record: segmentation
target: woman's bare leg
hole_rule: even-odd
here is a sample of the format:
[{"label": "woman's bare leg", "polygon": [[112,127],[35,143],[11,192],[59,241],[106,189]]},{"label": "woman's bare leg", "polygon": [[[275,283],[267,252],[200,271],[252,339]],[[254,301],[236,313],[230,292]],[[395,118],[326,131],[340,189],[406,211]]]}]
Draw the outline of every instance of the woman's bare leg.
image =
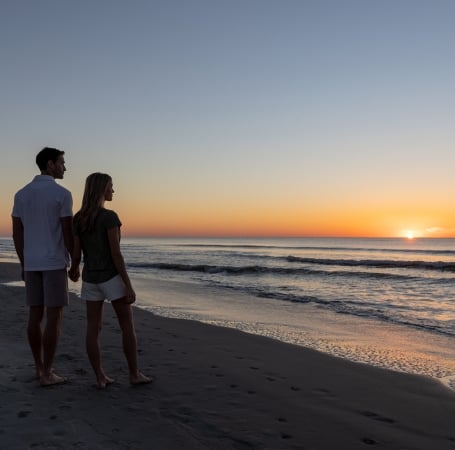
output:
[{"label": "woman's bare leg", "polygon": [[135,385],[140,384],[149,383],[154,380],[151,378],[146,376],[141,373],[138,368],[137,353],[137,341],[133,318],[133,310],[130,304],[126,303],[124,298],[122,298],[112,302],[115,312],[117,316],[122,333],[122,340],[124,353],[127,360],[130,376],[130,382]]},{"label": "woman's bare leg", "polygon": [[86,348],[89,359],[96,376],[98,389],[104,389],[109,384],[115,381],[105,374],[101,364],[101,355],[99,343],[99,336],[102,326],[103,307],[104,301],[86,301],[87,320],[86,341]]}]

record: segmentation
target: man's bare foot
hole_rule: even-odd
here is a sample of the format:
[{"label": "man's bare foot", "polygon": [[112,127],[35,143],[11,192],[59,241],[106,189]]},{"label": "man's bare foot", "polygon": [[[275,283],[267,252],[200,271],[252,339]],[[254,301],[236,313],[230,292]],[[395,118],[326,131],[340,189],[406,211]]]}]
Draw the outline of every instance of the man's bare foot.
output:
[{"label": "man's bare foot", "polygon": [[132,385],[138,385],[150,383],[154,381],[154,378],[152,377],[148,377],[143,374],[140,372],[139,371],[136,375],[132,376],[130,376],[130,381]]},{"label": "man's bare foot", "polygon": [[42,375],[40,378],[40,385],[44,387],[44,386],[48,386],[65,383],[66,379],[65,378],[58,375],[54,372],[51,372],[47,375]]},{"label": "man's bare foot", "polygon": [[103,376],[102,378],[97,379],[97,389],[105,389],[108,385],[113,383],[114,381],[115,380],[107,376]]}]

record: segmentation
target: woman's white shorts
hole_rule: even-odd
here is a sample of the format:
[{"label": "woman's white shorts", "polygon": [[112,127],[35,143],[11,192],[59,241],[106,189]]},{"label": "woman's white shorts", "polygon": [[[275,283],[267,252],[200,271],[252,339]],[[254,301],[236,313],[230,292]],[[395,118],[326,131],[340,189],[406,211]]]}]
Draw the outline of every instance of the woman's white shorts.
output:
[{"label": "woman's white shorts", "polygon": [[126,293],[126,288],[124,283],[120,275],[117,275],[105,282],[99,283],[91,283],[83,281],[81,289],[81,299],[87,301],[104,301],[102,300],[114,301],[119,299],[125,297]]}]

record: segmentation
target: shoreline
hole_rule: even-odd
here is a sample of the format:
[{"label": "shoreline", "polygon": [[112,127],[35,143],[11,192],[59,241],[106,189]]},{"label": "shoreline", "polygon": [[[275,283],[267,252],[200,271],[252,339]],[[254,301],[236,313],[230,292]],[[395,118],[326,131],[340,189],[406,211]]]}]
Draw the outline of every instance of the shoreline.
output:
[{"label": "shoreline", "polygon": [[[316,350],[328,355],[342,358],[350,361],[399,372],[431,377],[455,392],[455,339],[451,336],[400,324],[385,322],[369,317],[352,316],[329,311],[311,304],[282,304],[277,311],[277,301],[220,287],[212,287],[192,281],[170,280],[155,276],[139,276],[133,272],[130,276],[134,284],[137,295],[136,307],[165,318],[195,321],[220,327],[234,329],[250,334],[271,338],[282,342]],[[17,273],[17,262],[0,261],[0,267],[8,267],[8,272]],[[80,290],[80,282],[74,283],[69,281],[70,292],[78,295]],[[23,282],[14,282],[8,283],[13,286],[23,286]]]},{"label": "shoreline", "polygon": [[[275,300],[256,296],[221,287],[210,286],[191,281],[176,281],[154,276],[141,276],[132,272],[130,276],[134,284],[137,295],[136,307],[166,318],[195,321],[220,327],[234,329],[250,334],[267,337],[283,342],[315,350],[331,356],[340,357],[346,360],[404,373],[429,376],[455,392],[455,338],[445,334],[389,322],[385,322],[374,318],[348,315],[333,312],[311,304],[280,304],[278,308]],[[81,287],[80,282],[69,282],[70,292],[78,295]],[[15,272],[16,263],[0,261]],[[23,282],[12,282],[11,285],[23,286]]]},{"label": "shoreline", "polygon": [[206,286],[191,282],[169,281],[152,277],[136,277],[133,273],[132,277],[138,296],[138,306],[161,316],[189,320],[195,320],[213,325],[236,329],[247,333],[269,337],[284,342],[309,348],[352,361],[406,373],[429,376],[455,390],[455,339],[450,336],[366,317],[353,316],[337,313],[309,304],[279,304],[273,299],[262,298],[224,288]]},{"label": "shoreline", "polygon": [[[1,344],[6,358],[1,362],[0,381],[2,400],[0,407],[0,437],[5,448],[72,448],[149,449],[174,450],[178,448],[193,450],[287,449],[354,450],[373,446],[377,449],[455,449],[453,422],[455,415],[455,393],[430,378],[400,373],[351,362],[302,347],[255,335],[189,320],[164,318],[138,308],[134,309],[139,346],[139,361],[144,373],[155,376],[157,380],[151,385],[131,388],[121,348],[120,335],[111,306],[106,304],[101,342],[105,371],[117,381],[103,391],[98,391],[84,349],[85,309],[81,301],[72,293],[70,306],[65,309],[62,333],[55,361],[55,369],[70,379],[65,385],[41,389],[33,375],[33,367],[25,333],[27,309],[24,305],[24,288],[2,284],[0,288],[0,297],[4,306],[0,321]],[[17,268],[0,264],[0,282],[14,281],[18,274]]]}]

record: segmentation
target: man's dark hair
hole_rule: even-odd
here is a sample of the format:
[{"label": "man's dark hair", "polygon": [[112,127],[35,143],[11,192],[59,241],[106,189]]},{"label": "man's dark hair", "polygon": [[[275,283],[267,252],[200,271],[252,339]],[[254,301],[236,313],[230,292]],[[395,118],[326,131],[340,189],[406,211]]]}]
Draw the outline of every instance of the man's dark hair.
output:
[{"label": "man's dark hair", "polygon": [[55,163],[60,155],[62,155],[66,152],[56,149],[57,148],[45,147],[37,154],[36,159],[36,163],[41,171],[42,171],[46,170],[48,161],[52,160]]}]

